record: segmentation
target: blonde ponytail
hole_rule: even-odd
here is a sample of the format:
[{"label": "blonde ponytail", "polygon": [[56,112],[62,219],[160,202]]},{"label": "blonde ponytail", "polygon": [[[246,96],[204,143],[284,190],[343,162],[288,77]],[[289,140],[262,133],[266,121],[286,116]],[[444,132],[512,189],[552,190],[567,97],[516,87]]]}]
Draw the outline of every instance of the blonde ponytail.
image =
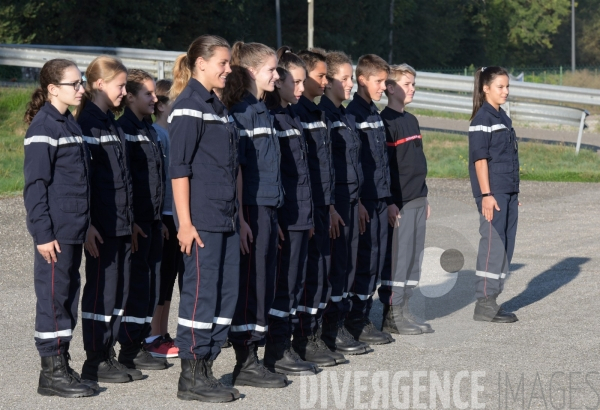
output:
[{"label": "blonde ponytail", "polygon": [[172,85],[169,93],[169,97],[171,100],[175,100],[187,85],[189,81],[192,76],[192,71],[190,70],[187,53],[182,55],[178,56],[175,62],[173,70],[173,85]]}]

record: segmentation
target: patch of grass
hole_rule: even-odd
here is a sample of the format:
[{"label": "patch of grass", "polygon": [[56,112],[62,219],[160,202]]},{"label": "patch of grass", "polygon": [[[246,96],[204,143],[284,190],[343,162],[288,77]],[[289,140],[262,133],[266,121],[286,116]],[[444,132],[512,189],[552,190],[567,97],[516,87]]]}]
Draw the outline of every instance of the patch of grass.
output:
[{"label": "patch of grass", "polygon": [[[519,156],[521,167],[520,175],[522,180],[573,182],[600,182],[600,155],[594,151],[582,148],[577,156],[574,147],[559,145],[550,145],[533,142],[524,142],[519,144]],[[424,137],[424,144],[428,165],[428,176],[446,178],[468,178],[468,140],[466,136],[429,132],[425,132]]]},{"label": "patch of grass", "polygon": [[0,194],[8,194],[22,191],[24,182],[23,173],[23,140],[27,127],[23,120],[23,117],[27,103],[33,90],[20,88],[0,88]]},{"label": "patch of grass", "polygon": [[433,110],[412,108],[409,105],[406,110],[415,115],[418,115],[431,117],[446,118],[469,121],[471,116],[470,114],[458,113],[438,111]]}]

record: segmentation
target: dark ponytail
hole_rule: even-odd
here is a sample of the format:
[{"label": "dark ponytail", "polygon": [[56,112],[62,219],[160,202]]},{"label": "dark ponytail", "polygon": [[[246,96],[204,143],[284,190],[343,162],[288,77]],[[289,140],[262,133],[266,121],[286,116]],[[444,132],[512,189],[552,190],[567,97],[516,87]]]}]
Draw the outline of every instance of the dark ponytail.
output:
[{"label": "dark ponytail", "polygon": [[53,59],[46,62],[42,68],[40,74],[40,86],[32,93],[31,98],[27,105],[26,111],[24,117],[24,121],[28,124],[30,124],[35,116],[48,100],[48,85],[60,83],[63,78],[66,69],[73,66],[76,67],[76,64],[72,61],[64,59]]},{"label": "dark ponytail", "polygon": [[[277,51],[278,64],[277,71],[281,81],[285,81],[285,80],[291,69],[300,67],[306,69],[306,65],[302,59],[296,55],[290,47],[286,46],[282,46]],[[281,104],[281,99],[277,88],[272,92],[267,92],[265,98],[265,103],[269,109],[273,109]]]},{"label": "dark ponytail", "polygon": [[232,72],[228,75],[225,87],[223,91],[223,103],[229,108],[240,102],[251,87],[253,81],[247,69],[251,67],[255,69],[259,69],[268,57],[275,54],[274,50],[264,44],[258,43],[246,43],[239,41],[233,44],[231,55],[231,68]]},{"label": "dark ponytail", "polygon": [[501,67],[495,66],[490,67],[481,67],[475,72],[474,79],[473,106],[472,117],[469,119],[472,120],[483,104],[486,100],[485,94],[483,90],[484,85],[490,86],[493,81],[499,76],[503,75],[509,78],[509,74],[507,70]]},{"label": "dark ponytail", "polygon": [[251,86],[252,79],[247,69],[238,65],[231,65],[231,72],[227,77],[226,83],[222,95],[222,101],[225,106],[230,109],[242,100],[247,91]]}]

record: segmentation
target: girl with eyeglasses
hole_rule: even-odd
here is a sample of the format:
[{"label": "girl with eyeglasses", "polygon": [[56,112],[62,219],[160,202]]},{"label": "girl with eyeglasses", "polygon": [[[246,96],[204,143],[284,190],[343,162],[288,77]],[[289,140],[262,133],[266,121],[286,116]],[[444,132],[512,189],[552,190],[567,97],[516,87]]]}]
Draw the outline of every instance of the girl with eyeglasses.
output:
[{"label": "girl with eyeglasses", "polygon": [[27,107],[24,119],[29,125],[24,141],[24,175],[25,179],[24,200],[27,213],[27,227],[33,238],[35,251],[34,264],[34,285],[37,298],[35,328],[35,342],[40,355],[42,368],[39,379],[38,393],[45,396],[82,397],[93,395],[95,391],[88,385],[81,383],[79,376],[69,366],[69,346],[77,319],[80,285],[79,267],[81,263],[82,247],[90,221],[89,152],[80,128],[68,108],[80,104],[84,90],[80,71],[72,60],[56,59],[45,63],[40,73],[40,87],[35,90]]}]

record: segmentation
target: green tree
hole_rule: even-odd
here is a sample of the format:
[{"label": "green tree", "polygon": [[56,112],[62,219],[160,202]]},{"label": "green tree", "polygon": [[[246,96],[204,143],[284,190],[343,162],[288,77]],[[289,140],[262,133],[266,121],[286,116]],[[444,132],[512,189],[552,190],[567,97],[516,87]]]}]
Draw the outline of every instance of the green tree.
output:
[{"label": "green tree", "polygon": [[579,0],[576,12],[576,20],[577,34],[576,39],[578,65],[600,65],[600,52],[599,48],[600,40],[600,0]]},{"label": "green tree", "polygon": [[536,54],[540,54],[552,48],[552,37],[570,13],[570,0],[487,0],[473,20],[475,24],[480,25],[486,51],[486,56],[490,64],[505,64],[510,63],[517,64],[530,63],[535,60]]},{"label": "green tree", "polygon": [[37,2],[32,1],[24,2],[17,2],[15,1],[8,4],[0,6],[0,43],[17,44],[32,42],[36,36],[36,32],[27,32],[25,29],[29,21],[34,21],[42,5]]}]

